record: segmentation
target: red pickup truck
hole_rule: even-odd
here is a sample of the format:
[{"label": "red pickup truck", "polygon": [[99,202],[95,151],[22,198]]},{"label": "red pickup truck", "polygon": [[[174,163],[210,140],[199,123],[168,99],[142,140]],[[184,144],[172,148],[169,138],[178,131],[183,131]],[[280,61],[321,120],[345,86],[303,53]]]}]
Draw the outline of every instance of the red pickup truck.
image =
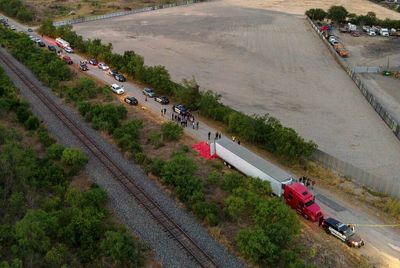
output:
[{"label": "red pickup truck", "polygon": [[68,56],[63,56],[62,58],[66,63],[70,65],[74,63],[73,62],[72,59]]}]

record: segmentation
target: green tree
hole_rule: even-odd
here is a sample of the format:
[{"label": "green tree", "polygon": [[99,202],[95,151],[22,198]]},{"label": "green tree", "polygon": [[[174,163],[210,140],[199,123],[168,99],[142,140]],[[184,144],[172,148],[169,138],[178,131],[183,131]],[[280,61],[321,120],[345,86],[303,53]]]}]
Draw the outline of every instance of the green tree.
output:
[{"label": "green tree", "polygon": [[60,267],[67,262],[67,256],[68,250],[66,246],[62,244],[58,244],[54,246],[45,254],[44,259],[45,263],[51,267]]},{"label": "green tree", "polygon": [[311,9],[307,10],[305,14],[311,19],[314,20],[318,20],[322,21],[323,20],[327,17],[327,13],[322,9],[318,8],[314,9]]},{"label": "green tree", "polygon": [[348,14],[348,11],[342,6],[331,6],[328,10],[327,14],[328,18],[338,23],[341,22],[345,21],[346,18]]},{"label": "green tree", "polygon": [[163,136],[163,139],[170,141],[176,141],[180,139],[183,133],[183,128],[176,123],[172,122],[166,122],[161,125],[161,132]]},{"label": "green tree", "polygon": [[117,231],[107,231],[104,238],[101,242],[100,247],[104,255],[108,257],[112,260],[112,266],[129,267],[137,267],[142,266],[144,261],[142,256],[140,246],[136,245],[132,237],[125,232]]},{"label": "green tree", "polygon": [[70,167],[72,173],[75,173],[81,169],[88,161],[88,159],[83,152],[79,149],[70,148],[66,148],[63,152],[61,158],[62,162],[69,167]]}]

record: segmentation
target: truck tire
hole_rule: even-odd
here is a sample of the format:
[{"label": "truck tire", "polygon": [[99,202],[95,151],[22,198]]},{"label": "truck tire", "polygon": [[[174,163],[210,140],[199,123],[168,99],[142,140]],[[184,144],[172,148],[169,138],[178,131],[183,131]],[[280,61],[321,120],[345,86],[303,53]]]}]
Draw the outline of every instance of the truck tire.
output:
[{"label": "truck tire", "polygon": [[303,217],[307,220],[309,220],[309,216],[305,214],[303,214]]},{"label": "truck tire", "polygon": [[227,166],[228,165],[226,161],[223,162],[224,166]]},{"label": "truck tire", "polygon": [[326,233],[330,235],[331,234],[330,230],[326,228],[325,231]]},{"label": "truck tire", "polygon": [[227,164],[228,168],[231,169],[232,169],[232,166],[229,164]]}]

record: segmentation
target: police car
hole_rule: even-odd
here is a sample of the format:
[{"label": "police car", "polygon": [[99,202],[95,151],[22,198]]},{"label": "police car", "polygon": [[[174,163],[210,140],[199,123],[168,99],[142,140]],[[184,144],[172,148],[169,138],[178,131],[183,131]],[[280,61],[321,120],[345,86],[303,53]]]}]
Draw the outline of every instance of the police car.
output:
[{"label": "police car", "polygon": [[328,218],[323,220],[321,225],[322,227],[326,232],[326,233],[331,234],[344,242],[349,246],[352,247],[356,247],[361,248],[359,247],[364,246],[364,242],[359,236],[355,234],[354,227],[345,224],[340,222],[335,219],[331,218]]}]

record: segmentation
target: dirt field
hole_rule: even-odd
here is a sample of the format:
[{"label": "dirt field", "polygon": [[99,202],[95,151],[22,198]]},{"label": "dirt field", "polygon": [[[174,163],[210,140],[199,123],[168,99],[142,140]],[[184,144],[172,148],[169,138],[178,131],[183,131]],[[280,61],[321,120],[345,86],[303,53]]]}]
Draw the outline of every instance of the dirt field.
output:
[{"label": "dirt field", "polygon": [[296,129],[301,135],[318,143],[321,149],[354,165],[381,176],[393,177],[399,175],[400,144],[362,96],[351,80],[338,65],[304,19],[296,16],[270,11],[237,7],[223,1],[219,1],[117,18],[103,23],[95,22],[76,25],[75,29],[86,38],[100,38],[107,42],[112,42],[116,51],[134,50],[143,55],[147,65],[159,64],[167,66],[174,79],[190,78],[193,74],[204,89],[212,89],[223,95],[224,102],[243,112],[260,114],[269,113],[281,119],[283,123]]},{"label": "dirt field", "polygon": [[293,14],[299,14],[303,15],[305,11],[311,8],[321,8],[325,10],[329,9],[330,6],[335,5],[341,5],[345,7],[349,12],[359,14],[367,14],[367,12],[372,11],[376,13],[377,17],[382,18],[400,19],[400,13],[391,10],[384,7],[378,5],[367,0],[350,0],[352,1],[344,0],[304,0],[296,1],[274,0],[264,1],[266,0],[226,0],[230,3],[241,6],[255,8],[273,10]]},{"label": "dirt field", "polygon": [[[167,1],[159,0],[101,0],[93,1],[71,0],[21,0],[30,7],[35,10],[39,18],[49,17],[55,19],[61,19],[80,16],[87,16],[103,14],[111,12],[137,8],[165,3]],[[173,3],[178,1],[169,1]]]}]

